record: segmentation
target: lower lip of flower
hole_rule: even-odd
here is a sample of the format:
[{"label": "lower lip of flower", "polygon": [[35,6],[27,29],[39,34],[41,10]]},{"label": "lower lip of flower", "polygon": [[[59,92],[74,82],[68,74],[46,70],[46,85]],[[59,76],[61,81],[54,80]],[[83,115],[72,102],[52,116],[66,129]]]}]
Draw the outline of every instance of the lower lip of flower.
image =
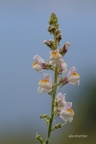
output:
[{"label": "lower lip of flower", "polygon": [[35,62],[31,65],[34,66],[39,63]]},{"label": "lower lip of flower", "polygon": [[53,52],[52,55],[57,55],[58,53],[57,52]]},{"label": "lower lip of flower", "polygon": [[42,79],[41,82],[43,83],[47,83],[49,81],[45,79]]},{"label": "lower lip of flower", "polygon": [[75,72],[71,75],[78,76],[80,75],[76,72]]},{"label": "lower lip of flower", "polygon": [[71,109],[66,110],[71,113],[74,111]]}]

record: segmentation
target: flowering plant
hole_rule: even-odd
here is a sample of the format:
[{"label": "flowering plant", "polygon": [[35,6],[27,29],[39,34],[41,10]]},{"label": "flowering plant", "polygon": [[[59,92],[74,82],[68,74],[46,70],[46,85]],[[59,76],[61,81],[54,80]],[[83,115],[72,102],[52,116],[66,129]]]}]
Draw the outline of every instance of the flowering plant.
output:
[{"label": "flowering plant", "polygon": [[[62,92],[57,93],[57,87],[61,87],[61,89],[64,85],[69,83],[75,85],[79,85],[80,81],[80,77],[78,73],[76,72],[76,68],[74,67],[71,68],[68,73],[66,77],[63,77],[63,73],[66,73],[67,71],[67,65],[64,60],[63,58],[64,56],[67,52],[69,48],[70,44],[69,42],[66,42],[62,48],[58,48],[59,44],[60,46],[60,41],[62,38],[61,31],[59,28],[58,20],[55,14],[53,12],[50,17],[48,30],[50,33],[54,38],[54,40],[44,40],[44,44],[48,46],[50,49],[50,58],[49,62],[45,62],[39,55],[36,55],[33,57],[34,61],[32,65],[33,69],[34,69],[40,73],[44,69],[48,70],[52,70],[54,74],[54,78],[52,81],[51,75],[48,73],[44,74],[44,78],[41,79],[38,84],[38,92],[41,93],[45,93],[50,95],[52,100],[51,103],[51,112],[49,117],[47,114],[44,114],[40,115],[40,118],[45,120],[48,127],[48,130],[47,135],[45,141],[43,139],[37,132],[36,137],[36,139],[42,144],[47,144],[50,142],[50,138],[51,132],[56,130],[56,129],[60,128],[65,124],[68,122],[72,122],[74,114],[74,110],[72,108],[72,102],[66,102],[65,98],[65,94],[60,93]],[[53,120],[56,116],[60,116],[60,118],[64,121],[63,124],[59,123],[54,126],[53,125]]]}]

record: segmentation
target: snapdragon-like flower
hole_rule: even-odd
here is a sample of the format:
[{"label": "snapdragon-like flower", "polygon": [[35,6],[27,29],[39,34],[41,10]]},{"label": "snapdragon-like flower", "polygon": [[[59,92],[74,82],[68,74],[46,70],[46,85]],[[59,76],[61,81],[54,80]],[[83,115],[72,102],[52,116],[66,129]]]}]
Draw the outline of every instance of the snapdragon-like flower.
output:
[{"label": "snapdragon-like flower", "polygon": [[72,122],[74,114],[74,112],[72,108],[71,109],[72,105],[72,102],[66,102],[66,103],[65,107],[61,110],[60,114],[61,120],[62,118],[64,122],[68,122],[66,121]]},{"label": "snapdragon-like flower", "polygon": [[77,85],[75,84],[79,85],[80,83],[80,77],[78,73],[76,72],[76,68],[74,67],[72,67],[69,71],[67,76],[68,82],[74,85]]},{"label": "snapdragon-like flower", "polygon": [[75,85],[79,85],[80,83],[80,75],[76,72],[76,68],[74,67],[72,67],[69,71],[66,77],[63,77],[60,81],[61,87],[66,84],[69,83]]},{"label": "snapdragon-like flower", "polygon": [[63,61],[60,62],[58,68],[59,66],[59,74],[61,74],[65,72],[67,72],[67,64]]},{"label": "snapdragon-like flower", "polygon": [[36,55],[32,58],[34,59],[34,63],[32,65],[33,69],[38,70],[36,71],[41,72],[44,64],[45,64],[45,61],[38,55]]},{"label": "snapdragon-like flower", "polygon": [[58,64],[63,61],[62,55],[60,54],[58,49],[54,50],[51,50],[50,53],[50,62],[49,63],[53,65],[56,64]]},{"label": "snapdragon-like flower", "polygon": [[32,65],[33,69],[37,70],[39,73],[43,70],[41,69],[48,69],[46,70],[52,69],[52,65],[48,62],[46,62],[38,55],[36,55],[32,58],[34,59],[34,63]]},{"label": "snapdragon-like flower", "polygon": [[56,99],[55,100],[55,105],[54,109],[55,115],[59,115],[61,111],[64,107],[66,103],[65,99],[65,95],[67,94],[62,94],[60,91],[57,95]]},{"label": "snapdragon-like flower", "polygon": [[52,82],[51,75],[49,74],[44,74],[44,78],[43,79],[39,81],[38,86],[39,86],[38,89],[39,94],[40,93],[45,92],[43,93],[48,93],[52,91]]}]

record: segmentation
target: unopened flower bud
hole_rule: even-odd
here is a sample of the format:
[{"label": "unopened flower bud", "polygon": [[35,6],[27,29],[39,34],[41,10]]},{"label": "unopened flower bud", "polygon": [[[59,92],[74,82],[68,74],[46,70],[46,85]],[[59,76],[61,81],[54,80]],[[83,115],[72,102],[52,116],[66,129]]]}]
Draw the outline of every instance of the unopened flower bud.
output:
[{"label": "unopened flower bud", "polygon": [[42,144],[43,144],[43,138],[39,135],[37,134],[39,133],[36,133],[36,137],[35,138]]},{"label": "unopened flower bud", "polygon": [[50,45],[54,45],[54,41],[53,40],[49,40],[49,42],[52,44]]},{"label": "unopened flower bud", "polygon": [[48,127],[49,123],[49,119],[46,118],[45,121]]},{"label": "unopened flower bud", "polygon": [[54,45],[54,41],[52,40],[44,40],[43,43],[47,45],[47,46],[51,48],[51,50],[54,50],[55,49]]},{"label": "unopened flower bud", "polygon": [[61,33],[61,30],[59,29],[57,29],[56,32],[57,35]]},{"label": "unopened flower bud", "polygon": [[41,115],[40,116],[41,119],[49,117],[45,114],[43,114]]},{"label": "unopened flower bud", "polygon": [[59,123],[55,125],[52,129],[53,131],[57,129],[62,127],[63,126]]},{"label": "unopened flower bud", "polygon": [[57,35],[57,39],[59,43],[60,41],[62,38],[62,37],[61,33]]},{"label": "unopened flower bud", "polygon": [[42,42],[48,46],[50,46],[50,42],[47,40],[45,40]]},{"label": "unopened flower bud", "polygon": [[49,25],[48,30],[51,34],[55,32],[56,31],[56,27],[54,26],[50,26]]},{"label": "unopened flower bud", "polygon": [[70,44],[69,42],[66,42],[64,45],[59,51],[62,56],[65,55],[69,48]]},{"label": "unopened flower bud", "polygon": [[64,46],[65,51],[67,51],[70,45],[69,41],[68,43],[67,41]]},{"label": "unopened flower bud", "polygon": [[49,24],[51,26],[55,26],[56,28],[57,30],[59,26],[58,21],[58,20],[55,13],[52,13],[50,17]]},{"label": "unopened flower bud", "polygon": [[58,73],[61,74],[67,71],[67,64],[63,61],[59,63],[59,68]]},{"label": "unopened flower bud", "polygon": [[61,87],[68,83],[68,81],[67,77],[65,77],[61,79],[59,83],[60,83]]}]

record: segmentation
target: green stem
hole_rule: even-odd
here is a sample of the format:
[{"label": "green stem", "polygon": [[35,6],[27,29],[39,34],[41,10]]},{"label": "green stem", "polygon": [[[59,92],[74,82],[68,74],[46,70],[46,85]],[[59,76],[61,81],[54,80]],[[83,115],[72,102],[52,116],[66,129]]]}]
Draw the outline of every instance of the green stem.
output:
[{"label": "green stem", "polygon": [[57,44],[56,33],[54,33],[54,46],[56,50],[57,48]]},{"label": "green stem", "polygon": [[51,109],[51,114],[48,128],[48,132],[45,144],[48,144],[49,142],[49,140],[52,128],[52,124],[54,116],[54,104],[56,92],[57,87],[57,83],[58,73],[57,75],[58,70],[58,66],[55,67],[54,78],[54,85],[52,98]]},{"label": "green stem", "polygon": [[[54,74],[54,84],[52,97],[51,108],[51,112],[49,124],[48,128],[48,132],[45,144],[48,144],[49,142],[50,135],[52,130],[52,126],[54,115],[54,104],[55,98],[57,87],[58,71],[58,67],[56,64]],[[56,34],[54,34],[54,43],[55,49],[57,49],[57,45]]]}]

